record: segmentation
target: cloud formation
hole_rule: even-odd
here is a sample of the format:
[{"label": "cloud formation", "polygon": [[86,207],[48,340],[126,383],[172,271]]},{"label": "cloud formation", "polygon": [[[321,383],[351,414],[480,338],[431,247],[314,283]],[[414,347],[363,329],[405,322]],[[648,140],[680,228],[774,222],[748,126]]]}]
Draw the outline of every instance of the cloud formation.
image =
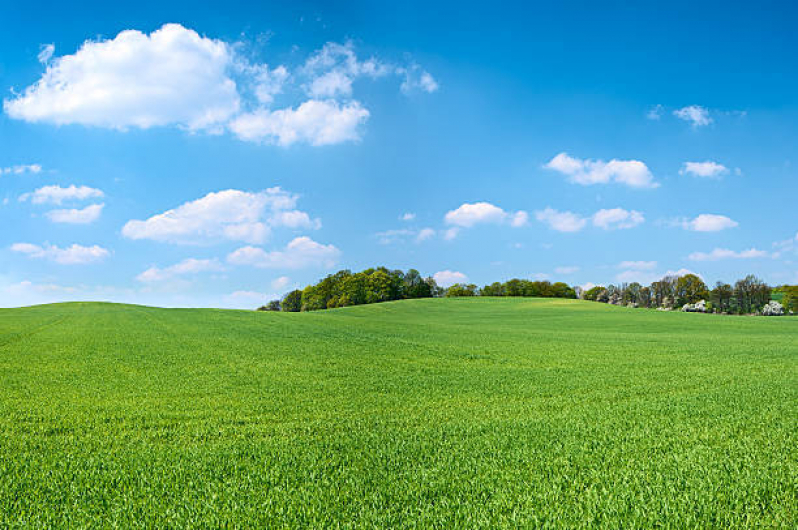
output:
[{"label": "cloud formation", "polygon": [[623,160],[613,159],[608,162],[600,160],[579,159],[570,156],[563,151],[550,160],[544,167],[558,172],[569,177],[569,181],[583,185],[604,184],[614,182],[636,188],[655,188],[659,186],[646,164],[637,160]]},{"label": "cloud formation", "polygon": [[223,270],[223,266],[215,259],[201,259],[189,258],[166,268],[150,267],[135,278],[142,283],[151,283],[169,280],[179,276],[189,275],[204,272]]},{"label": "cloud formation", "polygon": [[39,81],[25,89],[21,95],[4,101],[5,112],[13,118],[61,125],[74,124],[120,129],[175,125],[191,130],[214,128],[225,122],[239,110],[240,98],[234,80],[228,75],[235,59],[233,49],[224,42],[204,37],[178,24],[167,24],[149,35],[136,30],[125,30],[110,40],[87,41],[74,54],[53,58]]},{"label": "cloud formation", "polygon": [[448,269],[434,273],[433,278],[438,285],[445,288],[458,283],[465,283],[469,278],[464,274],[458,271],[452,271]]},{"label": "cloud formation", "polygon": [[543,210],[536,211],[535,216],[537,220],[546,224],[553,230],[561,232],[577,232],[583,229],[587,223],[586,219],[572,212],[567,211],[563,212],[548,207]]},{"label": "cloud formation", "polygon": [[58,209],[49,211],[45,214],[49,220],[56,223],[77,224],[88,224],[94,222],[99,218],[104,207],[104,204],[93,204],[81,209]]},{"label": "cloud formation", "polygon": [[687,258],[692,261],[714,261],[726,259],[747,259],[767,257],[770,255],[767,252],[753,248],[741,251],[735,251],[723,248],[716,248],[709,252],[693,252]]},{"label": "cloud formation", "polygon": [[444,217],[444,222],[448,225],[460,228],[470,228],[478,224],[507,224],[513,227],[520,227],[525,226],[528,222],[528,216],[527,212],[521,210],[516,212],[507,212],[501,208],[487,202],[479,202],[475,203],[464,203],[456,209],[446,213]]},{"label": "cloud formation", "polygon": [[97,245],[88,247],[76,244],[63,248],[53,245],[46,244],[42,246],[29,243],[16,243],[11,246],[12,251],[24,254],[32,258],[49,260],[61,264],[69,265],[90,263],[102,260],[110,254],[109,251]]},{"label": "cloud formation", "polygon": [[79,186],[71,185],[67,187],[62,187],[58,185],[49,185],[37,189],[30,193],[25,193],[19,197],[20,202],[29,201],[34,204],[49,204],[60,205],[65,201],[81,200],[104,197],[104,193],[98,189],[85,186]]},{"label": "cloud formation", "polygon": [[314,146],[320,146],[360,140],[359,126],[366,122],[370,114],[360,103],[355,101],[342,105],[332,100],[308,100],[295,109],[289,108],[273,111],[263,108],[239,116],[230,122],[229,128],[242,140],[274,144],[286,147],[296,143],[307,143]]},{"label": "cloud formation", "polygon": [[612,209],[601,209],[594,214],[592,220],[594,226],[607,230],[620,229],[627,229],[632,228],[644,222],[644,217],[641,212],[633,210],[629,211],[621,208],[614,208]]},{"label": "cloud formation", "polygon": [[210,193],[205,196],[144,220],[130,220],[123,226],[122,236],[132,239],[144,239],[181,244],[195,244],[210,243],[227,240],[258,244],[267,240],[273,228],[278,227],[313,229],[321,226],[318,219],[312,220],[307,213],[294,209],[299,196],[276,187],[255,193],[231,189]]},{"label": "cloud formation", "polygon": [[21,164],[13,166],[5,167],[0,167],[0,175],[6,175],[11,174],[15,175],[30,174],[39,174],[42,170],[42,166],[39,164]]},{"label": "cloud formation", "polygon": [[739,223],[726,216],[713,214],[701,214],[693,219],[683,219],[677,220],[677,224],[686,230],[701,232],[715,232],[731,228],[737,227]]},{"label": "cloud formation", "polygon": [[[403,79],[400,88],[405,93],[416,91],[435,92],[439,85],[431,75],[414,63],[404,66],[393,65],[376,58],[358,59],[352,42],[326,44],[295,69],[250,62],[242,45],[205,37],[179,24],[167,24],[149,34],[134,30],[121,31],[115,38],[85,42],[74,54],[53,58],[54,46],[44,46],[39,58],[47,69],[38,81],[3,102],[3,108],[10,117],[36,123],[75,124],[121,130],[174,126],[193,132],[221,133],[229,130],[241,140],[287,147],[298,143],[320,146],[357,141],[361,138],[360,126],[366,122],[371,113],[354,97],[353,83],[360,78],[378,78],[389,75]],[[281,95],[291,100],[287,106],[273,108],[276,98]]]},{"label": "cloud formation", "polygon": [[713,161],[706,161],[704,162],[685,162],[679,173],[683,175],[691,175],[695,177],[708,178],[719,178],[724,174],[728,172],[728,169],[723,165]]},{"label": "cloud formation", "polygon": [[334,245],[324,245],[304,236],[295,238],[286,246],[284,250],[267,252],[261,248],[250,246],[243,247],[234,251],[227,256],[227,262],[236,265],[247,265],[259,268],[282,269],[298,269],[311,267],[328,269],[333,267],[340,256],[340,252]]},{"label": "cloud formation", "polygon": [[713,121],[709,114],[709,110],[704,107],[697,105],[691,105],[673,111],[674,116],[685,121],[690,122],[693,127],[696,128],[711,124]]}]

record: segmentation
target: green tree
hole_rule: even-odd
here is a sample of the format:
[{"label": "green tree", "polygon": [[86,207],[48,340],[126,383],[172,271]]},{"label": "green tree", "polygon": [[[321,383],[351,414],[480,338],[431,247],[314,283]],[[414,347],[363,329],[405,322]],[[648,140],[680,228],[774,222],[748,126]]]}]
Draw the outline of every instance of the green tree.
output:
[{"label": "green tree", "polygon": [[302,305],[302,296],[303,292],[299,290],[293,290],[285,295],[281,303],[281,310],[287,312],[300,312]]},{"label": "green tree", "polygon": [[476,285],[472,284],[455,284],[446,289],[446,297],[465,297],[476,296],[478,289]]},{"label": "green tree", "polygon": [[693,304],[701,300],[707,300],[709,293],[706,284],[696,274],[687,274],[679,277],[676,281],[674,293],[675,299],[678,306],[686,304]]}]

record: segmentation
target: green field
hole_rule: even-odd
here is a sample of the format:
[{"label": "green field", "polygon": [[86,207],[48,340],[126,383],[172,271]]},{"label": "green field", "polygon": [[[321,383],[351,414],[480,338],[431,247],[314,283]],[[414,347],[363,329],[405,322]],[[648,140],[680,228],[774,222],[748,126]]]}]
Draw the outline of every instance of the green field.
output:
[{"label": "green field", "polygon": [[524,527],[796,527],[798,523],[798,319],[734,317],[635,310],[573,300],[472,298],[414,300],[309,313],[267,313],[221,310],[159,309],[115,304],[77,303],[0,310],[0,526],[159,526]]}]

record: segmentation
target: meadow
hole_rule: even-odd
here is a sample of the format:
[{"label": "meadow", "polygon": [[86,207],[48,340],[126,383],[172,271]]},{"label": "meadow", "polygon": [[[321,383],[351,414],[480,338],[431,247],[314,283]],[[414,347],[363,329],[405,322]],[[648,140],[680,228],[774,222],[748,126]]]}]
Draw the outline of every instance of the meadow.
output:
[{"label": "meadow", "polygon": [[478,297],[459,299],[420,299],[307,313],[279,313],[200,309],[164,309],[100,303],[75,303],[0,310],[0,526],[341,527],[580,527],[795,528],[798,523],[798,319],[738,317],[636,310],[576,300]]}]

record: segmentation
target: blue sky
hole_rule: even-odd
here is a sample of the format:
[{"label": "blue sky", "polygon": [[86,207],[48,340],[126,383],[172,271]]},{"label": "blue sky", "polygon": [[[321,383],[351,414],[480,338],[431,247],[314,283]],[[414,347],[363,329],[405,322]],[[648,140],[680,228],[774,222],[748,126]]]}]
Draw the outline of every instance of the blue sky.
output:
[{"label": "blue sky", "polygon": [[230,2],[214,9],[186,2],[84,3],[79,7],[58,3],[32,8],[2,0],[0,7],[0,83],[3,87],[0,148],[0,306],[13,306],[64,300],[108,300],[170,306],[253,307],[341,268],[415,268],[446,283],[466,281],[482,284],[515,277],[556,279],[577,285],[653,280],[670,271],[694,271],[711,283],[755,273],[774,284],[798,282],[798,220],[791,199],[795,194],[798,130],[795,7],[771,2],[753,9],[720,3],[667,3],[626,8],[623,3],[522,6],[508,4],[418,3],[282,4]]}]

